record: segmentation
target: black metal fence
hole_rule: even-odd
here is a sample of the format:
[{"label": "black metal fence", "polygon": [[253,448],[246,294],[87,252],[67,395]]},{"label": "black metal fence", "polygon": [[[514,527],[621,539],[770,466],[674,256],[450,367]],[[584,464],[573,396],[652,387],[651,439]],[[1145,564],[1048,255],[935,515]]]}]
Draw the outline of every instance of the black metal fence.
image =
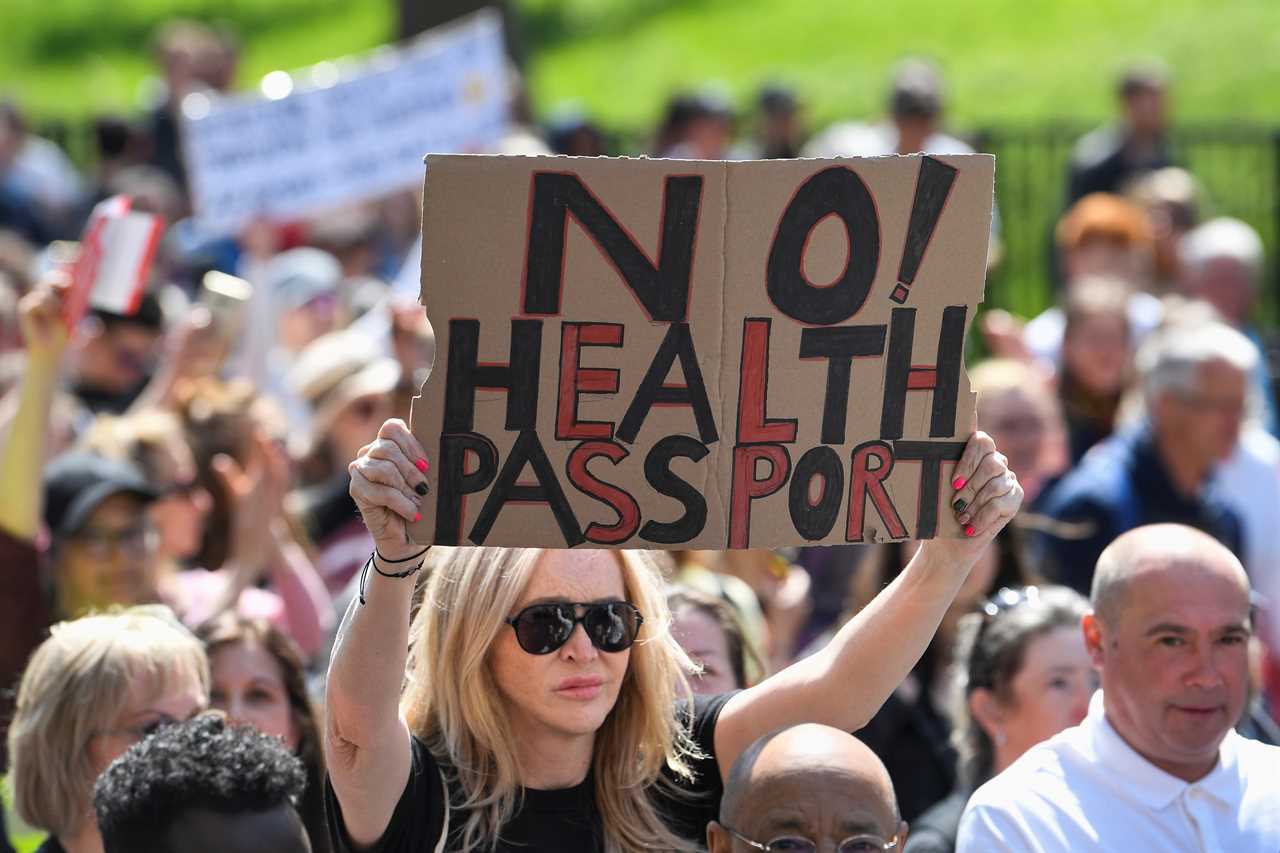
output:
[{"label": "black metal fence", "polygon": [[[972,136],[979,150],[996,154],[997,192],[1005,251],[1004,261],[989,283],[987,301],[1028,317],[1038,312],[1052,302],[1049,253],[1054,222],[1064,209],[1067,167],[1074,141],[1090,128],[1074,125],[987,127]],[[1271,331],[1280,323],[1280,127],[1222,124],[1180,127],[1174,134],[1176,160],[1196,176],[1206,193],[1205,213],[1238,217],[1258,229],[1267,247],[1268,272],[1260,298],[1259,321]]]},{"label": "black metal fence", "polygon": [[[1090,128],[1081,125],[1043,124],[1019,126],[989,126],[969,135],[979,150],[996,154],[997,199],[1000,207],[1005,256],[988,285],[987,304],[1002,307],[1024,316],[1032,316],[1053,302],[1049,253],[1054,223],[1063,211],[1068,161],[1074,142]],[[1180,127],[1174,134],[1178,162],[1192,171],[1206,190],[1208,214],[1238,216],[1258,229],[1267,245],[1268,271],[1259,306],[1259,321],[1273,336],[1280,324],[1280,127],[1223,123]],[[90,125],[62,123],[42,126],[41,132],[60,142],[78,163],[91,160],[92,137]],[[643,134],[618,133],[614,139],[639,141]]]}]

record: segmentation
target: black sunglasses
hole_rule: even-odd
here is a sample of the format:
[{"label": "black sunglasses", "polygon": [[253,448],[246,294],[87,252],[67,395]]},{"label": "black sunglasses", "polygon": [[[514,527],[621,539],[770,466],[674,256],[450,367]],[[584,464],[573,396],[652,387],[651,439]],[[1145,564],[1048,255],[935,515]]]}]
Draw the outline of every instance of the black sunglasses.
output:
[{"label": "black sunglasses", "polygon": [[644,620],[638,609],[628,602],[576,603],[572,602],[537,604],[525,608],[506,622],[514,628],[518,643],[525,652],[536,655],[549,654],[562,647],[569,639],[577,624],[581,623],[592,644],[601,651],[613,653],[624,651],[634,643]]}]

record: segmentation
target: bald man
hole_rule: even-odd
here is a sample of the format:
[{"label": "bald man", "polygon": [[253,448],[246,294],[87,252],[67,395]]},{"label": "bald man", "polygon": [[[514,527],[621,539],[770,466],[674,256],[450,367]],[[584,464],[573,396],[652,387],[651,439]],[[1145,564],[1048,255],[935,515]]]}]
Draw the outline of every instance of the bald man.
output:
[{"label": "bald man", "polygon": [[843,853],[865,853],[882,850],[902,850],[908,826],[901,821],[890,776],[878,757],[852,734],[819,724],[804,724],[759,738],[733,763],[723,795],[719,821],[711,821],[706,829],[709,853],[745,853],[766,849],[811,853],[833,849]]},{"label": "bald man", "polygon": [[1086,644],[1102,685],[1082,723],[1033,748],[972,796],[960,823],[958,853],[997,851],[1280,851],[1280,748],[1244,739],[1233,730],[1248,699],[1248,642],[1252,631],[1249,582],[1236,556],[1208,535],[1181,525],[1152,525],[1136,529],[1116,539],[1099,557],[1092,587],[1093,611],[1081,622]]}]

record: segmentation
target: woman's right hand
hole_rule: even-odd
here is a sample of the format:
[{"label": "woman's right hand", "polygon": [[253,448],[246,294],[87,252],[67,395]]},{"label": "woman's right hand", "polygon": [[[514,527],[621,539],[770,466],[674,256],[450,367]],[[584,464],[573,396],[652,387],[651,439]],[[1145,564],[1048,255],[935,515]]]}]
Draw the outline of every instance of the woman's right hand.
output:
[{"label": "woman's right hand", "polygon": [[425,474],[429,468],[425,452],[402,419],[390,419],[383,424],[375,441],[364,447],[348,468],[351,478],[350,493],[360,511],[380,555],[389,560],[398,560],[419,552],[422,548],[410,540],[407,531],[408,523],[420,520],[420,501],[429,488]]}]

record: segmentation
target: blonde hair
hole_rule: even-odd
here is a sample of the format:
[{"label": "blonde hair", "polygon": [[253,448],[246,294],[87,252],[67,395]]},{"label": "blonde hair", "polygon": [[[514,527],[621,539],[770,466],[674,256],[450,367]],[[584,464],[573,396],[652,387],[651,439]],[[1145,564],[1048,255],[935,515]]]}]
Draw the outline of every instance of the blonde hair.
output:
[{"label": "blonde hair", "polygon": [[33,654],[19,684],[14,717],[8,735],[11,781],[16,811],[28,823],[63,838],[77,831],[92,814],[90,800],[96,775],[89,752],[90,740],[122,712],[136,683],[148,684],[159,693],[176,677],[195,676],[208,694],[210,675],[203,647],[166,606],[142,605],[53,625],[50,635]]},{"label": "blonde hair", "polygon": [[[538,549],[479,548],[433,549],[434,565],[410,633],[411,652],[401,710],[411,730],[452,767],[464,801],[452,804],[468,814],[461,833],[463,850],[495,849],[502,827],[517,811],[520,787],[516,753],[510,741],[508,716],[487,661],[491,650],[544,552]],[[701,757],[690,733],[676,715],[676,699],[691,696],[686,675],[697,668],[671,636],[669,614],[657,565],[645,551],[615,551],[628,599],[645,617],[615,705],[596,735],[592,761],[597,806],[602,816],[607,850],[614,852],[659,849],[677,851],[702,849],[674,835],[665,825],[649,797],[652,786],[669,784],[661,771],[668,766],[678,778],[692,779],[690,761]]]}]

